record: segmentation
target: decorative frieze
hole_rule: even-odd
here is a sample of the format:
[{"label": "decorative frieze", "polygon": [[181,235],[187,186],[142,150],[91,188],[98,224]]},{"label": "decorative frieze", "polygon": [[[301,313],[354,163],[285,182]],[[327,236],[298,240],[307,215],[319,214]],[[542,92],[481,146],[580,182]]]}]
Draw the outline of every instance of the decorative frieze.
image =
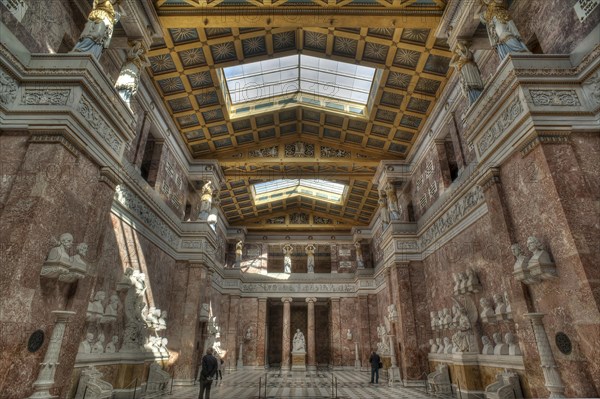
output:
[{"label": "decorative frieze", "polygon": [[14,79],[4,71],[0,69],[0,104],[7,105],[13,103],[17,95],[17,91],[18,87],[16,80]]},{"label": "decorative frieze", "polygon": [[477,146],[480,154],[485,153],[517,118],[523,111],[524,107],[521,99],[517,97],[508,107],[504,109],[497,120],[494,122],[480,140]]},{"label": "decorative frieze", "polygon": [[274,158],[278,157],[278,147],[276,146],[271,146],[273,147],[268,147],[250,151],[248,152],[248,156],[251,158]]},{"label": "decorative frieze", "polygon": [[522,146],[521,147],[521,152],[523,156],[525,156],[535,149],[539,145],[543,143],[546,144],[563,144],[568,142],[569,138],[570,132],[558,131],[560,132],[536,132],[535,135]]},{"label": "decorative frieze", "polygon": [[116,133],[103,119],[97,111],[85,97],[82,97],[77,110],[95,131],[98,136],[103,139],[106,144],[117,153],[120,153],[122,146],[122,142],[117,137]]},{"label": "decorative frieze", "polygon": [[[302,293],[310,292],[321,293],[329,293],[333,292],[340,293],[355,293],[357,290],[356,284],[352,283],[300,283],[296,284],[276,283],[264,283],[258,282],[256,283],[244,283],[241,288],[243,292],[252,293],[256,293],[263,292],[267,293],[280,292],[291,293],[295,292]],[[222,286],[228,280],[223,280],[220,285]]]},{"label": "decorative frieze", "polygon": [[594,105],[599,106],[600,104],[600,68],[587,80],[583,84],[583,90],[588,96]]},{"label": "decorative frieze", "polygon": [[167,242],[174,248],[176,248],[178,243],[177,234],[161,220],[152,209],[125,185],[119,185],[116,189],[114,199],[138,218],[150,229]]},{"label": "decorative frieze", "polygon": [[321,146],[320,150],[320,154],[321,158],[350,158],[351,156],[351,152],[345,150],[332,148],[332,147],[325,146]]},{"label": "decorative frieze", "polygon": [[290,143],[285,145],[285,157],[314,157],[314,144],[306,143],[302,141],[298,141],[294,143]]},{"label": "decorative frieze", "polygon": [[581,104],[577,94],[576,90],[529,90],[534,106],[580,106]]},{"label": "decorative frieze", "polygon": [[484,197],[483,192],[480,186],[475,186],[462,197],[443,215],[437,219],[435,223],[422,234],[419,240],[419,245],[422,249],[426,247],[432,242],[448,231],[464,217],[468,213],[474,208],[484,201]]},{"label": "decorative frieze", "polygon": [[25,89],[21,102],[21,104],[26,105],[67,105],[71,91],[70,89]]}]

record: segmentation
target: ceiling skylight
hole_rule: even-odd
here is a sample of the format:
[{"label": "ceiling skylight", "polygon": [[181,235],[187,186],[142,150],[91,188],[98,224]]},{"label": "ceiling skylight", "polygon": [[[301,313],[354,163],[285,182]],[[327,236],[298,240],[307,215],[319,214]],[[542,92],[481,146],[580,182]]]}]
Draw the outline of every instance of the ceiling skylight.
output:
[{"label": "ceiling skylight", "polygon": [[223,72],[229,94],[230,104],[235,105],[275,97],[297,94],[299,103],[303,101],[314,103],[315,99],[325,98],[339,100],[365,106],[368,100],[376,69],[368,67],[304,55],[293,55],[284,57],[224,68]]},{"label": "ceiling skylight", "polygon": [[346,187],[345,185],[324,180],[312,179],[279,179],[268,182],[254,184],[254,198],[256,204],[264,203],[279,200],[296,196],[304,196],[328,202],[337,203],[341,203]]}]

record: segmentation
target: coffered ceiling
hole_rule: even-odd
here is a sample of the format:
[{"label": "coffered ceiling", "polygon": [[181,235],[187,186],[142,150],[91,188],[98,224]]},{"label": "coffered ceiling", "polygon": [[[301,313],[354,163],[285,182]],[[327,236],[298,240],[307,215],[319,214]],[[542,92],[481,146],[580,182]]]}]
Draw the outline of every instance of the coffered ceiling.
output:
[{"label": "coffered ceiling", "polygon": [[[434,37],[433,32],[444,5],[442,0],[396,1],[306,1],[292,0],[269,3],[271,12],[275,6],[305,3],[311,8],[323,6],[331,14],[357,3],[362,5],[345,13],[346,17],[354,13],[354,25],[373,20],[359,16],[365,10],[396,10],[396,17],[404,10],[412,11],[399,27],[376,25],[359,28],[307,26],[267,27],[253,20],[250,27],[204,27],[207,21],[194,13],[202,5],[202,10],[223,8],[234,3],[227,1],[168,0],[155,3],[164,31],[164,42],[155,43],[148,55],[151,65],[148,69],[192,156],[198,159],[218,159],[228,181],[221,189],[221,206],[231,223],[266,228],[281,225],[281,216],[285,216],[284,226],[289,227],[321,224],[330,227],[368,224],[376,208],[377,193],[370,181],[381,159],[405,159],[449,77],[450,52],[445,42]],[[380,72],[373,84],[369,115],[359,116],[297,104],[277,104],[276,110],[234,118],[229,115],[223,83],[219,79],[220,68],[298,53],[377,68]],[[327,179],[347,184],[354,197],[338,209],[306,198],[293,198],[257,208],[248,197],[251,182],[283,178]],[[268,8],[266,1],[235,1],[238,6],[253,9]],[[304,223],[291,223],[290,214],[304,211],[308,216],[293,219]],[[298,153],[296,143],[302,143],[302,151]],[[422,24],[415,18],[422,11]],[[319,217],[331,220],[323,224]],[[277,216],[277,223],[267,221]]]}]

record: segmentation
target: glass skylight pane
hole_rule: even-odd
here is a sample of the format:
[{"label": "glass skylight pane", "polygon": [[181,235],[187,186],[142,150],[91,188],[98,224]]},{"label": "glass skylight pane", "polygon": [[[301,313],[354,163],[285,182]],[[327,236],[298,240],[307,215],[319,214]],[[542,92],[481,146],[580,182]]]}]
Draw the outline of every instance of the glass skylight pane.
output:
[{"label": "glass skylight pane", "polygon": [[224,73],[232,104],[237,104],[269,97],[295,93],[299,90],[308,96],[321,97],[327,97],[343,101],[348,101],[365,105],[368,99],[375,71],[373,68],[305,55],[294,55],[285,57],[261,61],[244,65],[224,68]]}]

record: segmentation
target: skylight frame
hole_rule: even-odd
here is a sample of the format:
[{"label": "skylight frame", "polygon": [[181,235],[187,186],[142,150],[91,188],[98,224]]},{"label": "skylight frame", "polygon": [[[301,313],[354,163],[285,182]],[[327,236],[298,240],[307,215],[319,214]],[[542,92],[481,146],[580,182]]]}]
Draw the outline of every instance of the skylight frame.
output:
[{"label": "skylight frame", "polygon": [[[218,69],[217,73],[231,119],[246,117],[252,114],[278,110],[300,105],[352,116],[366,118],[373,102],[373,95],[382,73],[381,69],[300,54],[288,56]],[[280,73],[285,71],[297,73],[296,79],[291,79],[291,73],[283,81],[275,79],[275,83],[264,82],[264,76]],[[284,64],[283,68],[274,66]]]},{"label": "skylight frame", "polygon": [[294,197],[301,196],[338,205],[344,202],[348,189],[347,185],[326,180],[314,179],[299,179],[279,179],[271,181],[253,184],[252,187],[252,193],[255,205],[263,204]]}]

